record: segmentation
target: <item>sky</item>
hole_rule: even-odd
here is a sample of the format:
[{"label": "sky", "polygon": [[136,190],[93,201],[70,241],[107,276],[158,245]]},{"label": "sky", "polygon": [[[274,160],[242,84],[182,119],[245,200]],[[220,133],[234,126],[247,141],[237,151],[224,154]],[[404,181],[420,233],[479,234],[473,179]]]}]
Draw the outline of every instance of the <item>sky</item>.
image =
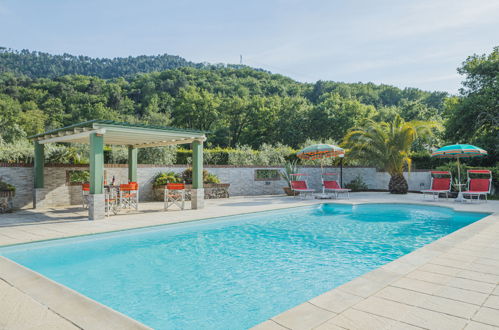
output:
[{"label": "sky", "polygon": [[153,55],[166,53],[180,56],[195,62],[226,63],[239,63],[241,54],[244,64],[288,76],[299,81],[308,82],[323,80],[382,83],[402,87],[416,87],[425,90],[440,90],[456,94],[463,79],[456,70],[469,55],[491,53],[493,46],[499,46],[499,0],[244,0],[175,0],[0,0],[0,46],[18,50],[27,49],[59,54],[66,53],[96,57],[125,57],[131,55]]}]

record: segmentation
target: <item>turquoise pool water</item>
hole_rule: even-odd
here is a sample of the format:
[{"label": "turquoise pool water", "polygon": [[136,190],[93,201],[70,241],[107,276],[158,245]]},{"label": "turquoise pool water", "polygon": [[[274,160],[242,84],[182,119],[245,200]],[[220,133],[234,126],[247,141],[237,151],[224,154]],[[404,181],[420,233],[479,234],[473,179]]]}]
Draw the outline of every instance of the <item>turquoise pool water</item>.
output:
[{"label": "turquoise pool water", "polygon": [[439,207],[397,204],[370,204],[356,205],[323,204],[313,206],[219,218],[186,223],[13,246],[0,249],[0,254],[129,316],[157,329],[245,329],[393,260],[488,215],[483,213],[462,213]]}]

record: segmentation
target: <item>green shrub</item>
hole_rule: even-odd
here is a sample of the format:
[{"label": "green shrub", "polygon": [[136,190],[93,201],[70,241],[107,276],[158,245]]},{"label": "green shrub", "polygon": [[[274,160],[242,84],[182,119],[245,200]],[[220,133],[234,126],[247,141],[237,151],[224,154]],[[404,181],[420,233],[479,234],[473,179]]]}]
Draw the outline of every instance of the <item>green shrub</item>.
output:
[{"label": "green shrub", "polygon": [[[203,156],[203,163],[213,165],[227,165],[229,161],[229,154],[234,151],[234,149],[217,147],[210,149],[204,149]],[[177,164],[192,164],[192,150],[184,149],[177,149]]]},{"label": "green shrub", "polygon": [[204,176],[203,174],[203,179],[204,183],[208,183],[206,184],[213,183],[220,183],[219,177],[214,174],[210,173],[207,174],[209,175]]},{"label": "green shrub", "polygon": [[127,164],[128,162],[128,149],[127,147],[117,146],[105,146],[104,151],[104,160],[105,164]]},{"label": "green shrub", "polygon": [[168,171],[170,172],[162,172],[157,174],[154,180],[154,185],[165,185],[168,183],[180,183],[182,182],[182,178],[179,174],[172,171]]},{"label": "green shrub", "polygon": [[33,163],[34,155],[34,149],[33,145],[27,140],[20,140],[13,143],[0,143],[0,162],[11,163]]},{"label": "green shrub", "polygon": [[366,185],[360,175],[357,175],[355,179],[354,179],[349,183],[345,185],[345,188],[350,189],[354,192],[363,191],[369,190],[368,189],[367,183]]},{"label": "green shrub", "polygon": [[[220,181],[218,177],[214,174],[209,173],[207,170],[203,170],[203,183],[220,183]],[[185,183],[190,184],[192,184],[192,168],[188,168],[182,172],[181,176]]]},{"label": "green shrub", "polygon": [[160,147],[140,148],[138,151],[138,163],[143,164],[151,164],[170,165],[177,164],[176,160],[177,150],[176,146],[169,146],[165,147]]},{"label": "green shrub", "polygon": [[90,172],[87,170],[72,170],[70,171],[69,172],[69,182],[75,184],[84,183],[89,182],[90,176]]},{"label": "green shrub", "polygon": [[11,191],[15,192],[16,188],[14,186],[3,181],[1,177],[0,179],[0,191]]}]

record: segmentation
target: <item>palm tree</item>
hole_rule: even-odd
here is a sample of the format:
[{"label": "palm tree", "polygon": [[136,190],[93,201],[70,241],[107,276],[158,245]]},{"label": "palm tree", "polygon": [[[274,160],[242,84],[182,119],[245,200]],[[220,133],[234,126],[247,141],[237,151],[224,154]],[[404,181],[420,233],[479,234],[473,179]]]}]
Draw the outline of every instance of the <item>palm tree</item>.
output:
[{"label": "palm tree", "polygon": [[410,169],[411,159],[409,156],[413,142],[418,138],[427,139],[433,135],[432,128],[440,126],[437,123],[416,121],[405,122],[400,116],[396,116],[391,123],[368,121],[365,126],[351,129],[344,138],[344,144],[349,150],[349,157],[356,159],[367,165],[371,165],[384,170],[390,174],[389,191],[396,194],[405,194],[408,190],[408,185],[406,180],[403,175],[404,167]]}]

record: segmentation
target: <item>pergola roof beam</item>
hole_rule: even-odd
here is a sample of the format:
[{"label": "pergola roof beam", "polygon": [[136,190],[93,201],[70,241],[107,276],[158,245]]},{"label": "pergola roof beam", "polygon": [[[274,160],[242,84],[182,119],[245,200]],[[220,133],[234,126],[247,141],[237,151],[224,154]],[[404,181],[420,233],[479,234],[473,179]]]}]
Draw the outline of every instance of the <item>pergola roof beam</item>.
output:
[{"label": "pergola roof beam", "polygon": [[60,136],[53,134],[49,135],[49,137],[45,139],[39,140],[38,139],[38,143],[43,144],[47,143],[66,142],[75,142],[75,140],[82,139],[88,140],[88,136],[93,133],[101,134],[105,134],[106,130],[104,129],[98,129],[96,130],[88,131],[75,134],[71,132],[69,132],[65,135]]},{"label": "pergola roof beam", "polygon": [[194,138],[181,138],[183,139],[178,139],[167,141],[163,141],[147,143],[138,144],[132,145],[134,148],[144,148],[151,147],[166,146],[171,145],[184,144],[191,143],[195,141],[204,141],[204,139]]}]

